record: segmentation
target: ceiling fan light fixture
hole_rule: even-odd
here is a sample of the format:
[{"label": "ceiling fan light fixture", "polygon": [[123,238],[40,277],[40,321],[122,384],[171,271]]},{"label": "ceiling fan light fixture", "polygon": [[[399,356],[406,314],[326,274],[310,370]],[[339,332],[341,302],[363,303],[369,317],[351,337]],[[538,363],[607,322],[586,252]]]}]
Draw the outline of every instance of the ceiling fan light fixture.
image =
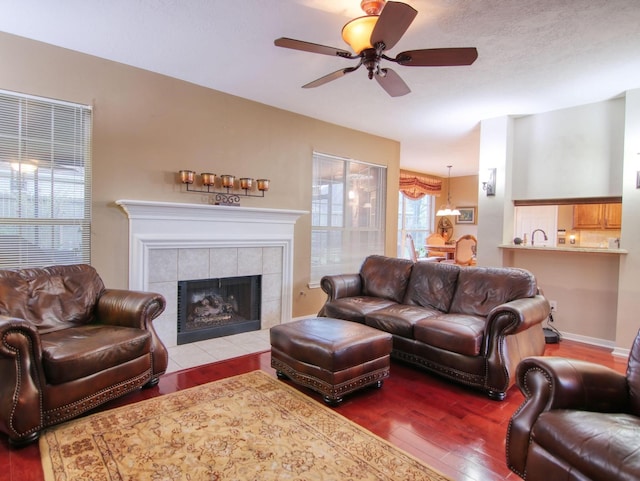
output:
[{"label": "ceiling fan light fixture", "polygon": [[371,35],[379,17],[378,15],[368,15],[366,16],[358,17],[345,24],[342,30],[342,36],[345,42],[352,48],[355,53],[360,54],[364,49],[373,48],[370,41]]},{"label": "ceiling fan light fixture", "polygon": [[367,75],[370,80],[374,78],[382,89],[391,97],[399,97],[412,92],[409,87],[395,71],[382,65],[382,61],[390,61],[402,66],[423,67],[471,65],[478,56],[476,48],[453,48],[423,49],[401,52],[394,58],[388,57],[385,52],[394,48],[410,26],[418,13],[416,9],[400,1],[372,0],[361,0],[360,6],[367,15],[353,19],[345,24],[342,30],[342,37],[352,50],[337,48],[305,41],[284,37],[274,40],[274,46],[353,60],[358,59],[358,63],[350,67],[342,68],[303,85],[302,88],[315,88],[342,77],[357,70],[362,66],[366,67]]}]

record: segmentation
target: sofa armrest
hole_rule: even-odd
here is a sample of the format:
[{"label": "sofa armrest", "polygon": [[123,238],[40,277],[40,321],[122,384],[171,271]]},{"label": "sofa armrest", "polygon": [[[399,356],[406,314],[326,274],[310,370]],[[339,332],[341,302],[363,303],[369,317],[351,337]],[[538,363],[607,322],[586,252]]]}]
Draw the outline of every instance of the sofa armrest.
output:
[{"label": "sofa armrest", "polygon": [[156,293],[111,289],[105,289],[99,298],[96,308],[96,316],[99,322],[103,324],[140,328],[141,329],[148,329],[150,322],[161,314],[165,310],[166,302],[162,295]]},{"label": "sofa armrest", "polygon": [[507,463],[511,469],[520,474],[524,473],[531,431],[540,414],[555,409],[571,409],[602,412],[629,412],[629,395],[625,376],[607,367],[589,362],[558,357],[533,356],[522,360],[518,366],[516,374],[516,382],[526,399],[512,417],[508,426],[506,447]]},{"label": "sofa armrest", "polygon": [[525,357],[543,355],[545,346],[545,341],[541,323],[549,316],[550,308],[548,301],[541,295],[517,299],[497,306],[489,312],[483,343],[483,354],[486,358],[487,364],[486,386],[491,395],[499,399],[504,398],[508,389],[515,381],[515,373],[519,362]]},{"label": "sofa armrest", "polygon": [[328,296],[327,302],[342,298],[358,296],[362,294],[362,283],[360,274],[346,274],[342,275],[324,276],[321,280],[321,288]]},{"label": "sofa armrest", "polygon": [[326,317],[325,306],[329,303],[337,299],[361,295],[362,291],[362,282],[360,274],[345,274],[343,275],[339,275],[325,276],[321,279],[320,284],[322,289],[328,296],[323,306],[318,313],[318,316],[322,317]]},{"label": "sofa armrest", "polygon": [[535,325],[543,322],[549,315],[551,311],[550,306],[546,298],[541,295],[537,295],[533,297],[517,299],[497,306],[489,313],[488,318],[487,334],[492,335],[511,335],[526,330]]},{"label": "sofa armrest", "polygon": [[42,369],[42,350],[40,336],[37,328],[27,321],[20,319],[0,315],[0,379],[0,431],[6,433],[13,442],[29,441],[42,427],[42,416],[41,393],[45,378]]}]

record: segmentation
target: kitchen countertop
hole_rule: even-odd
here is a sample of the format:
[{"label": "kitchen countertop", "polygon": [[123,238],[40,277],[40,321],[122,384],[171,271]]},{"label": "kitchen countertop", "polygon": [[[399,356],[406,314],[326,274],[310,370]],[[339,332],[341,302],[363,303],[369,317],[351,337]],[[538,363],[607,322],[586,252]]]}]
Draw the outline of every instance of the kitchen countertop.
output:
[{"label": "kitchen countertop", "polygon": [[584,247],[563,247],[541,246],[506,244],[500,244],[497,248],[506,249],[518,250],[539,251],[564,252],[587,253],[610,254],[624,255],[629,253],[626,249],[612,249],[606,248]]}]

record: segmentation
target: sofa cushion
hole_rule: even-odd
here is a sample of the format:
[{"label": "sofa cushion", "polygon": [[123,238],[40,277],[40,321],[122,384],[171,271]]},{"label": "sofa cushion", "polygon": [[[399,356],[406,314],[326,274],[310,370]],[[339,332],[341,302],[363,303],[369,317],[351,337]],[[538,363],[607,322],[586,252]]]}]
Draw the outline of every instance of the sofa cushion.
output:
[{"label": "sofa cushion", "polygon": [[59,329],[64,329],[72,325],[89,323],[93,317],[94,307],[100,294],[104,289],[104,285],[94,268],[88,265],[71,265],[17,270],[0,270],[0,314],[26,320],[36,326],[41,333],[50,332]]},{"label": "sofa cushion", "polygon": [[531,435],[532,441],[556,457],[564,461],[588,479],[613,480],[636,480],[640,478],[640,418],[628,414],[591,412],[564,410],[554,410],[540,414],[533,428]]},{"label": "sofa cushion", "polygon": [[373,311],[365,316],[365,324],[380,330],[396,335],[411,339],[414,337],[413,327],[416,322],[425,318],[438,315],[440,311],[428,307],[401,305],[403,304],[396,304],[388,307]]},{"label": "sofa cushion", "polygon": [[360,272],[362,280],[362,292],[364,296],[376,297],[390,300],[400,303],[404,297],[406,288],[410,277],[413,264],[410,260],[406,259],[381,256],[368,256],[362,266]]},{"label": "sofa cushion", "polygon": [[426,262],[418,262],[413,267],[403,304],[420,306],[433,308],[443,312],[448,312],[451,304],[456,287],[460,267],[456,265],[450,264]]},{"label": "sofa cushion", "polygon": [[425,318],[415,323],[414,328],[414,338],[418,341],[445,350],[468,356],[477,356],[481,354],[482,345],[486,324],[486,319],[480,316],[459,314],[441,314],[436,316]]},{"label": "sofa cushion", "polygon": [[537,294],[537,286],[534,276],[527,270],[516,268],[467,267],[460,269],[456,290],[450,307],[449,312],[471,314],[485,317],[497,306],[516,299],[532,297]]},{"label": "sofa cushion", "polygon": [[43,366],[47,380],[50,384],[58,384],[79,379],[127,362],[149,353],[151,348],[151,333],[146,330],[116,326],[96,325],[86,325],[51,332],[41,336],[43,352]]},{"label": "sofa cushion", "polygon": [[323,308],[323,317],[329,317],[333,318],[353,321],[365,324],[365,315],[373,311],[387,307],[396,304],[391,300],[365,296],[357,296],[355,297],[342,298],[327,302]]}]

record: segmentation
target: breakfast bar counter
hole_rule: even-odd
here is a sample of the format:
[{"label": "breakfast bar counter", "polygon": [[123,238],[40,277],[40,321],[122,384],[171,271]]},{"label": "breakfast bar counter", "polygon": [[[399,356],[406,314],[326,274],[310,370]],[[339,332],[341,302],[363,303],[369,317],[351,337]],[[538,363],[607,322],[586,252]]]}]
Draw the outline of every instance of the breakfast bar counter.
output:
[{"label": "breakfast bar counter", "polygon": [[541,246],[506,244],[502,244],[497,246],[501,249],[524,251],[538,251],[561,252],[583,253],[606,254],[611,254],[624,255],[629,253],[626,249],[614,249],[590,247],[573,247],[567,246],[563,247]]}]

